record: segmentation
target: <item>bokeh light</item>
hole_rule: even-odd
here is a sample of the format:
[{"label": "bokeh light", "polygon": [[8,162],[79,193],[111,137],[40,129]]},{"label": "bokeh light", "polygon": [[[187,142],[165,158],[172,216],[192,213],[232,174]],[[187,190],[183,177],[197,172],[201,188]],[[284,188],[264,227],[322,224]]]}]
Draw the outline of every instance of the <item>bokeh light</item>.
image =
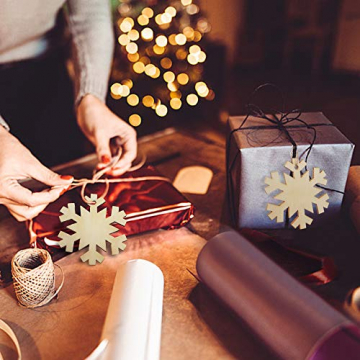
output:
[{"label": "bokeh light", "polygon": [[172,109],[176,110],[180,109],[182,105],[182,101],[178,98],[172,98],[170,101],[170,105]]},{"label": "bokeh light", "polygon": [[168,71],[164,73],[163,77],[165,81],[169,83],[169,82],[173,82],[175,79],[175,74],[173,72],[169,71]]},{"label": "bokeh light", "polygon": [[141,32],[141,37],[146,41],[151,41],[153,38],[154,34],[152,29],[148,27],[146,28],[144,28]]},{"label": "bokeh light", "polygon": [[129,122],[132,126],[136,127],[140,125],[142,120],[141,119],[140,115],[136,114],[133,114],[129,116]]},{"label": "bokeh light", "polygon": [[162,35],[159,35],[156,39],[155,41],[157,45],[161,47],[165,47],[166,46],[168,41],[166,36]]},{"label": "bokeh light", "polygon": [[171,59],[167,58],[162,58],[160,62],[161,66],[165,69],[170,69],[172,65],[172,63]]},{"label": "bokeh light", "polygon": [[147,95],[143,97],[142,102],[145,107],[149,107],[149,108],[153,106],[155,101],[154,102],[154,98],[150,95]]},{"label": "bokeh light", "polygon": [[185,73],[180,73],[179,75],[178,73],[177,80],[180,85],[186,85],[189,81],[189,76]]},{"label": "bokeh light", "polygon": [[127,17],[121,22],[120,26],[120,30],[126,33],[130,31],[134,25],[134,20],[132,18],[128,17]]},{"label": "bokeh light", "polygon": [[186,43],[187,39],[185,35],[181,33],[182,34],[177,34],[175,37],[176,44],[180,45],[184,45]]},{"label": "bokeh light", "polygon": [[189,94],[186,98],[187,103],[191,106],[195,106],[198,102],[198,100],[199,100],[197,95],[195,94]]},{"label": "bokeh light", "polygon": [[165,105],[161,104],[160,105],[156,107],[155,111],[158,116],[163,117],[167,115],[168,111],[167,107]]},{"label": "bokeh light", "polygon": [[135,94],[131,94],[127,97],[127,101],[129,105],[133,106],[137,106],[139,103],[139,97]]}]

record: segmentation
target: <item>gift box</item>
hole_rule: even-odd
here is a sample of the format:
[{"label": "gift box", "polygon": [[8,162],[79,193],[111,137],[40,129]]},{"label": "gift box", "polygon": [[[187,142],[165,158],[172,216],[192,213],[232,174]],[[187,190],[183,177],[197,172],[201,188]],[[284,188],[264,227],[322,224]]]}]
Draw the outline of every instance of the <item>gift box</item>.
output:
[{"label": "gift box", "polygon": [[[194,215],[194,206],[165,179],[161,181],[162,175],[152,167],[148,166],[124,175],[120,178],[133,179],[137,181],[110,183],[104,204],[100,206],[98,210],[107,209],[107,216],[109,216],[114,205],[126,212],[126,225],[114,224],[119,230],[111,235],[115,237],[122,235],[133,235],[156,229],[171,229],[181,227],[190,221]],[[53,255],[57,254],[64,255],[66,251],[57,244],[61,240],[58,236],[60,231],[68,232],[67,227],[72,224],[72,220],[61,222],[59,218],[61,209],[70,203],[74,203],[76,211],[80,215],[80,206],[88,208],[87,204],[82,200],[80,187],[67,192],[56,201],[52,203],[40,214],[34,219],[31,228],[32,240],[38,248],[45,248]],[[95,194],[99,196],[104,192],[104,184],[87,184],[85,195]],[[160,179],[150,179],[155,177],[160,177]]]},{"label": "gift box", "polygon": [[[292,196],[289,190],[294,172],[285,166],[292,162],[295,148],[299,157],[299,161],[306,160],[306,165],[301,172],[301,177],[309,169],[309,179],[322,177],[322,181],[314,186],[309,182],[297,193],[298,201],[303,202],[304,213],[312,226],[324,225],[338,216],[341,208],[346,181],[353,152],[354,146],[321,112],[298,114],[298,120],[294,121],[295,115],[284,120],[280,124],[273,115],[256,116],[256,115],[230,117],[228,123],[229,132],[227,158],[228,199],[234,222],[239,228],[271,229],[288,227],[293,228],[299,214],[291,209],[291,201],[284,205],[284,199],[280,193],[286,189],[288,195]],[[284,215],[283,221],[278,221],[271,212],[282,203],[282,208]],[[320,169],[315,175],[314,168]],[[315,199],[325,195],[320,201]],[[279,186],[275,186],[276,180]],[[308,203],[304,203],[306,197]],[[324,178],[322,171],[326,174]]]}]

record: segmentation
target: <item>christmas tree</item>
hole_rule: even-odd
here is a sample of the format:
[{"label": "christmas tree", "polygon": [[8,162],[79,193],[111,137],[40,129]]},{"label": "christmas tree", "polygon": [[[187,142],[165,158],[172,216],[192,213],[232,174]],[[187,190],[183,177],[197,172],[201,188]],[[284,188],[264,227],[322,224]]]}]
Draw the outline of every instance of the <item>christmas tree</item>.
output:
[{"label": "christmas tree", "polygon": [[128,120],[132,126],[140,126],[142,118],[154,114],[159,117],[165,117],[173,111],[179,111],[185,107],[192,107],[198,104],[201,97],[210,100],[214,99],[215,94],[203,80],[204,69],[203,65],[206,59],[203,36],[211,29],[208,21],[202,16],[199,6],[192,0],[122,0],[117,8],[118,17],[116,25],[118,45],[116,49],[112,78],[116,80],[111,86],[111,95],[113,99],[121,99],[126,102],[130,110]]}]

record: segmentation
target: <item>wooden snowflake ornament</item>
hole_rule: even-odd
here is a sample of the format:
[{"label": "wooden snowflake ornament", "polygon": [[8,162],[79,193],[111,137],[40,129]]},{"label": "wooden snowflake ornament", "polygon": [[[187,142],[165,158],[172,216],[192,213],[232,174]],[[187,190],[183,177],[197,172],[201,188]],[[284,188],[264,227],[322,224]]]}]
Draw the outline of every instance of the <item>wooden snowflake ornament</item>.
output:
[{"label": "wooden snowflake ornament", "polygon": [[120,250],[124,250],[126,246],[124,243],[127,239],[125,235],[115,237],[111,235],[118,230],[112,223],[117,223],[125,227],[126,222],[125,217],[126,215],[124,211],[120,211],[118,207],[113,206],[110,217],[106,217],[107,209],[105,208],[98,212],[98,207],[104,204],[105,200],[101,198],[99,200],[96,195],[92,194],[91,196],[86,198],[90,203],[90,212],[83,207],[80,207],[80,216],[75,212],[75,203],[69,203],[67,207],[62,207],[61,211],[60,221],[64,222],[72,219],[75,223],[66,227],[74,232],[72,236],[62,231],[57,235],[61,240],[58,245],[65,248],[66,252],[73,252],[74,248],[74,243],[79,240],[79,250],[88,246],[88,251],[81,256],[81,261],[90,263],[88,265],[95,265],[97,261],[100,263],[105,259],[97,250],[97,245],[106,252],[106,241],[110,243],[112,255],[118,254]]},{"label": "wooden snowflake ornament", "polygon": [[285,164],[285,168],[289,169],[292,173],[292,177],[284,172],[285,183],[281,182],[280,176],[278,172],[272,172],[270,178],[266,178],[264,183],[268,185],[265,189],[266,193],[269,194],[280,189],[280,193],[273,198],[283,202],[278,205],[269,203],[267,206],[268,215],[271,220],[276,219],[277,223],[284,222],[284,216],[286,209],[290,218],[297,212],[297,216],[290,224],[295,228],[305,229],[307,225],[311,225],[313,220],[305,214],[305,210],[313,214],[313,204],[317,205],[317,210],[318,214],[323,213],[325,208],[328,208],[329,204],[328,201],[329,197],[326,193],[319,197],[316,196],[324,190],[316,186],[318,184],[323,185],[327,185],[326,174],[318,168],[313,169],[312,179],[307,171],[303,174],[300,172],[306,167],[306,163],[303,159],[300,163],[298,158],[293,158],[292,161]]}]

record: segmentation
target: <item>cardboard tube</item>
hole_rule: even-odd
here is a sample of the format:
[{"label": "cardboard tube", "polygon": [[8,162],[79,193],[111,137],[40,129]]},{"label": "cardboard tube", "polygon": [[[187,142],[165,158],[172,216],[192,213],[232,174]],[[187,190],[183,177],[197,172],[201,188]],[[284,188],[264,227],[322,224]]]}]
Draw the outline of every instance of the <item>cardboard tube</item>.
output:
[{"label": "cardboard tube", "polygon": [[92,359],[111,360],[115,359],[128,360],[159,360],[160,352],[162,314],[164,279],[161,270],[154,264],[145,260],[138,259],[129,261],[118,269],[101,338],[101,342],[99,346],[89,358]]}]

